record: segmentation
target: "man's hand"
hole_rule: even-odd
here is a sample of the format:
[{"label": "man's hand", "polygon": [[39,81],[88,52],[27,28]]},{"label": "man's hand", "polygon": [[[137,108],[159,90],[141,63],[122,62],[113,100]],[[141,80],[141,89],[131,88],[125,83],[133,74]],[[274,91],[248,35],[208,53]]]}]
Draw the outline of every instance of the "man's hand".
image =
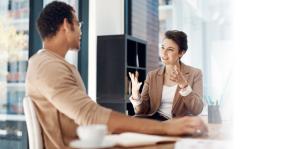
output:
[{"label": "man's hand", "polygon": [[167,135],[203,135],[207,135],[208,131],[208,129],[206,125],[202,120],[200,117],[193,116],[195,117],[189,117],[188,116],[181,118],[177,118],[163,122],[165,125],[164,129]]}]

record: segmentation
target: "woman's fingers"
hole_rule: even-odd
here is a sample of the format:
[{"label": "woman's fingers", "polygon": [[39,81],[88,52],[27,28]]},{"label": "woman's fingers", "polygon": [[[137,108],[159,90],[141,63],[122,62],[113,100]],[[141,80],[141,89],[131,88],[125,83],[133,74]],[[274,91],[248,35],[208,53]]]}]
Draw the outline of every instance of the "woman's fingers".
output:
[{"label": "woman's fingers", "polygon": [[170,76],[170,80],[176,82],[177,82],[178,78],[178,77],[175,73],[171,73]]},{"label": "woman's fingers", "polygon": [[135,79],[135,75],[133,73],[129,72],[130,78],[133,82]]},{"label": "woman's fingers", "polygon": [[139,74],[136,70],[135,74],[131,72],[129,72],[129,76],[131,80],[133,89],[139,90],[142,84],[142,82],[138,82],[138,78]]},{"label": "woman's fingers", "polygon": [[142,82],[139,82],[138,84],[138,88],[139,90],[142,84]]},{"label": "woman's fingers", "polygon": [[139,75],[138,71],[135,71],[135,75],[137,79],[139,76]]},{"label": "woman's fingers", "polygon": [[139,75],[137,71],[136,70],[135,74],[134,74],[130,72],[129,71],[129,76],[131,80],[133,83],[138,82],[138,77]]},{"label": "woman's fingers", "polygon": [[139,74],[138,71],[135,71],[135,77],[134,77],[136,82],[138,82],[138,78]]},{"label": "woman's fingers", "polygon": [[176,65],[173,67],[173,70],[170,76],[170,80],[171,80],[179,84],[185,82],[185,80],[183,75],[180,71]]}]

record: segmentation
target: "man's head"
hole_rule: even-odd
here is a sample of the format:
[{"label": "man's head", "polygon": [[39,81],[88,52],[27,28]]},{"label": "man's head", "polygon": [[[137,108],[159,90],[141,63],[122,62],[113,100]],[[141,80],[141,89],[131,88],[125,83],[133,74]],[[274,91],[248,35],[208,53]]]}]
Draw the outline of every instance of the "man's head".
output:
[{"label": "man's head", "polygon": [[37,25],[40,35],[43,40],[55,38],[60,32],[62,36],[65,39],[67,44],[69,44],[70,48],[74,48],[79,49],[80,45],[80,37],[81,33],[80,28],[80,24],[73,8],[73,7],[63,2],[54,1],[54,2],[49,3],[42,11],[37,21]]}]

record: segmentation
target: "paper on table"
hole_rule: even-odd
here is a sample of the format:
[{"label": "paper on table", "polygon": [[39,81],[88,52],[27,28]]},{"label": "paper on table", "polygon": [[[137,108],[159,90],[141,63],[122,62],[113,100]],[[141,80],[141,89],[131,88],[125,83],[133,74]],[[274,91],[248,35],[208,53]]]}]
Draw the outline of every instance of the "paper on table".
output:
[{"label": "paper on table", "polygon": [[167,137],[163,136],[151,135],[136,133],[126,132],[128,133],[124,133],[117,135],[109,135],[105,137],[106,139],[110,140],[115,141],[118,146],[127,147],[133,147],[140,146],[153,145],[158,143],[169,142],[174,142],[179,138],[173,137]]},{"label": "paper on table", "polygon": [[175,145],[175,149],[193,149],[197,148],[210,149],[227,149],[231,148],[229,142],[225,141],[218,140],[214,140],[198,139],[180,139],[182,140],[178,140]]}]

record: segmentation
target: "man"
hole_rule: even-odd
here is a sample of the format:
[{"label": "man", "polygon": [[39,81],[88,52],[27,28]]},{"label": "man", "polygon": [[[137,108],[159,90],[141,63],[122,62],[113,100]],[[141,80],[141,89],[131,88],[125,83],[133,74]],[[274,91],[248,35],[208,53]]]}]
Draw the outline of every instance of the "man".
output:
[{"label": "man", "polygon": [[168,135],[181,135],[192,134],[196,132],[207,132],[206,126],[199,117],[187,117],[161,122],[137,118],[129,117],[98,105],[92,101],[85,91],[85,88],[79,73],[75,67],[64,60],[66,52],[70,49],[80,49],[80,38],[81,34],[79,22],[72,7],[62,2],[52,2],[45,7],[41,13],[37,21],[37,26],[43,42],[43,48],[36,54],[30,58],[29,63],[26,81],[26,95],[30,96],[37,110],[37,117],[41,126],[43,139],[45,148],[67,148],[70,141],[78,138],[76,134],[76,129],[78,125],[101,124],[106,124],[110,132],[114,133],[118,133],[127,131],[151,134]]}]

